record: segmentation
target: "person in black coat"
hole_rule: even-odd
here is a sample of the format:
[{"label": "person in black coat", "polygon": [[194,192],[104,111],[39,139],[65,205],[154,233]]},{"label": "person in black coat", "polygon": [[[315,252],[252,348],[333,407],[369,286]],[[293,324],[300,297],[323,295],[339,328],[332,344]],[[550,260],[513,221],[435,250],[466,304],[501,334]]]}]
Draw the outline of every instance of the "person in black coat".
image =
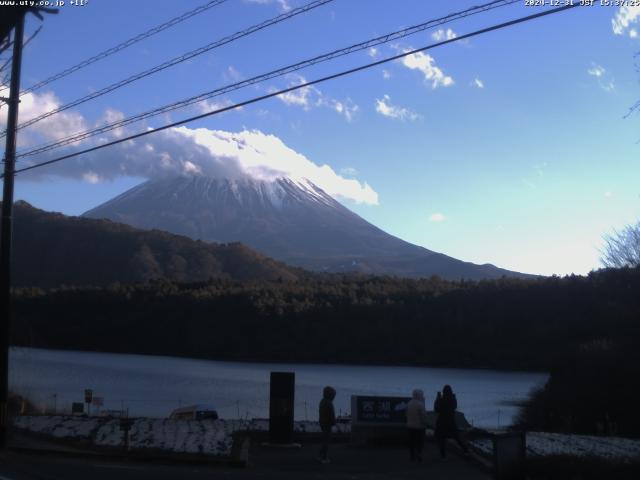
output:
[{"label": "person in black coat", "polygon": [[330,386],[326,386],[323,390],[323,397],[319,405],[319,422],[322,433],[322,441],[318,459],[322,463],[329,463],[328,453],[329,445],[331,438],[331,431],[333,426],[336,425],[336,419],[333,401],[336,395],[336,390]]},{"label": "person in black coat", "polygon": [[455,420],[455,412],[457,408],[457,400],[455,395],[449,385],[445,385],[443,389],[442,393],[438,392],[434,405],[434,411],[438,414],[435,431],[435,437],[440,449],[441,457],[446,459],[446,444],[447,438],[454,438],[466,454],[469,448],[462,442]]}]

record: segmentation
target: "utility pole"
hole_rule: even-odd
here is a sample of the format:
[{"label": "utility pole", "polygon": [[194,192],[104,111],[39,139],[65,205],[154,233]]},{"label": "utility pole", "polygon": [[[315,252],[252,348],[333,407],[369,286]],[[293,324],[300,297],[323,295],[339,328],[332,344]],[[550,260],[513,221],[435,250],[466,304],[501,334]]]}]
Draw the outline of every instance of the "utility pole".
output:
[{"label": "utility pole", "polygon": [[8,107],[7,132],[4,165],[3,195],[0,240],[0,301],[1,305],[0,350],[0,450],[6,447],[8,421],[8,382],[9,352],[11,321],[11,249],[15,162],[20,86],[25,11],[19,15],[14,27],[14,35],[10,93],[7,101]]},{"label": "utility pole", "polygon": [[4,164],[2,209],[1,214],[0,229],[0,451],[6,447],[8,423],[8,394],[9,352],[11,325],[11,254],[15,165],[15,157],[17,138],[17,128],[20,91],[20,85],[25,15],[30,12],[43,21],[42,13],[57,14],[59,10],[37,6],[15,6],[3,9],[3,15],[0,19],[0,41],[7,37],[13,27],[14,35],[11,77],[9,99],[0,99],[8,104],[7,130]]}]

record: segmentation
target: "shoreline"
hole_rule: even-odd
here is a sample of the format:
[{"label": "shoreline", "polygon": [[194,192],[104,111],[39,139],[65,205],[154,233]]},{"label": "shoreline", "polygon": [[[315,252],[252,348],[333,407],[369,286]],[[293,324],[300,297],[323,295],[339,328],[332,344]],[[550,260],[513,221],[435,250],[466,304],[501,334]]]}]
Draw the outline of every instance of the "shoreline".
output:
[{"label": "shoreline", "polygon": [[394,368],[398,367],[409,368],[425,368],[445,370],[475,370],[485,372],[508,373],[537,374],[545,374],[550,375],[550,371],[530,369],[531,370],[459,365],[461,366],[439,365],[413,364],[399,363],[394,364],[384,363],[344,363],[293,361],[250,359],[238,359],[203,357],[195,357],[157,353],[145,353],[122,351],[118,352],[97,350],[80,350],[72,348],[54,348],[36,347],[12,344],[9,349],[26,349],[44,351],[79,353],[81,354],[94,353],[109,355],[124,355],[167,358],[200,361],[208,361],[222,363],[255,364],[268,365],[266,364],[283,365],[297,365],[331,367],[331,366],[342,367],[385,367]]}]

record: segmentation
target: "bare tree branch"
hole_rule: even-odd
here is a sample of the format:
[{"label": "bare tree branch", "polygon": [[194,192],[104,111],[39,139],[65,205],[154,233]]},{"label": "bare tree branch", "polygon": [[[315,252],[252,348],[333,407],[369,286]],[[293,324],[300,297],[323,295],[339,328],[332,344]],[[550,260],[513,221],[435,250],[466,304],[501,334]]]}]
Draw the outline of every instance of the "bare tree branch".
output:
[{"label": "bare tree branch", "polygon": [[620,231],[614,231],[612,234],[605,237],[605,244],[601,254],[601,263],[606,267],[612,268],[635,267],[640,266],[640,221],[637,224],[628,226]]}]

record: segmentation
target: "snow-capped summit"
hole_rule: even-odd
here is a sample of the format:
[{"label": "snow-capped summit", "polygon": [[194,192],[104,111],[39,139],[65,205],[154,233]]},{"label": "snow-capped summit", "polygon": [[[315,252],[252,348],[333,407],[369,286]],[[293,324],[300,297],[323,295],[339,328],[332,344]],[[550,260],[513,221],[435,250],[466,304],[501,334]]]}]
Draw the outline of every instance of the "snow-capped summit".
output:
[{"label": "snow-capped summit", "polygon": [[293,265],[319,271],[357,271],[404,276],[422,276],[439,275],[444,278],[493,278],[505,275],[521,275],[488,265],[477,265],[460,261],[409,243],[386,233],[352,212],[310,181],[303,179],[278,178],[268,181],[249,178],[231,179],[192,175],[150,180],[85,213],[86,217],[110,219],[140,228],[159,229],[201,240],[226,243],[239,241],[266,255]]}]

